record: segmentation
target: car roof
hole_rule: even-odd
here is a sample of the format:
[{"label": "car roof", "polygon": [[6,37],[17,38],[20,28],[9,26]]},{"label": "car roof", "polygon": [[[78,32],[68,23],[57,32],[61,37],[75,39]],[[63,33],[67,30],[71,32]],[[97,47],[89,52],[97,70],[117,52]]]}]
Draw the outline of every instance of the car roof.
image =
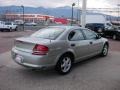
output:
[{"label": "car roof", "polygon": [[49,27],[52,28],[62,28],[66,30],[76,29],[80,28],[78,29],[86,29],[78,26],[48,26],[49,29]]}]

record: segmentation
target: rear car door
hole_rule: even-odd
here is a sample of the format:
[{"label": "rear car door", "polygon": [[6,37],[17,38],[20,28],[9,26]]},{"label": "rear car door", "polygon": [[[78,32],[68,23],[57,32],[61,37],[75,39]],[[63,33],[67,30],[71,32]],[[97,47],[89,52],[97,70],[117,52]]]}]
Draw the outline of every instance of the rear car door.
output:
[{"label": "rear car door", "polygon": [[85,39],[83,32],[79,29],[75,30],[74,30],[69,33],[68,37],[69,45],[72,49],[73,51],[74,49],[76,59],[79,60],[87,55],[88,55],[88,46],[89,44]]},{"label": "rear car door", "polygon": [[83,32],[86,38],[86,41],[89,43],[87,53],[88,51],[89,55],[93,55],[97,54],[101,52],[103,46],[103,42],[102,42],[101,38],[96,38],[97,36],[97,34],[93,31],[86,29],[84,29]]}]

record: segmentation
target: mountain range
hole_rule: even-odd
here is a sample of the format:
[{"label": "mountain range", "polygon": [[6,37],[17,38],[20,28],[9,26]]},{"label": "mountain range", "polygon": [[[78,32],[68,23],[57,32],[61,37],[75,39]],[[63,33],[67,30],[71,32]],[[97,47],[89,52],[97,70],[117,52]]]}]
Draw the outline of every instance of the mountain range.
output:
[{"label": "mountain range", "polygon": [[[52,15],[56,17],[62,17],[71,18],[71,15],[72,11],[71,7],[67,6],[54,8],[50,8],[38,7],[26,7],[25,5],[24,9],[25,13],[32,14],[32,13],[35,14],[43,14]],[[0,14],[11,13],[22,13],[23,11],[22,7],[20,6],[1,6],[0,9]],[[78,14],[78,9],[76,8],[74,8],[74,18],[76,18]],[[113,19],[117,17],[109,16],[111,15],[106,15],[108,18]],[[89,14],[99,14],[97,13],[90,13],[89,11]],[[81,12],[79,9],[79,14]]]},{"label": "mountain range", "polygon": [[[64,7],[52,8],[36,7],[38,8],[32,7],[24,7],[25,14],[26,13],[27,13],[30,14],[28,13],[33,14],[31,13],[38,14],[45,14],[52,15],[58,17],[71,17],[71,7],[67,6]],[[22,13],[23,11],[22,7],[20,6],[4,6],[0,7],[0,14],[7,13],[7,12],[10,13]],[[78,15],[77,14],[77,9],[74,9],[74,16]]]}]

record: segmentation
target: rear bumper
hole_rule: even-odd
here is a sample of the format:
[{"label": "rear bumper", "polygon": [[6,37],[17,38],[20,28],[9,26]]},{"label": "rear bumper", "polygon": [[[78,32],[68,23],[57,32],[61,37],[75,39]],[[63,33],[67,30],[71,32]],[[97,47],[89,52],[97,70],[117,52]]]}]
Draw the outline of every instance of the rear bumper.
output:
[{"label": "rear bumper", "polygon": [[[36,68],[40,68],[38,69],[53,67],[55,66],[55,61],[54,57],[50,57],[46,55],[44,56],[33,55],[30,53],[21,51],[14,48],[13,48],[11,52],[12,58],[14,61],[20,65],[25,66],[23,67]],[[21,60],[19,61],[15,58],[19,55],[20,57],[21,55]]]}]

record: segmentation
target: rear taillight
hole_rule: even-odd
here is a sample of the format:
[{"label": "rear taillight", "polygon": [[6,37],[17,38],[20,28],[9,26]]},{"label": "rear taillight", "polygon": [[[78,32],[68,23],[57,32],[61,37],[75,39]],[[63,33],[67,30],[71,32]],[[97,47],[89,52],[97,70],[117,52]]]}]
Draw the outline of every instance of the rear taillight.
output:
[{"label": "rear taillight", "polygon": [[48,53],[49,49],[47,46],[36,44],[34,48],[33,49],[33,53],[31,54],[36,55],[46,55]]}]

